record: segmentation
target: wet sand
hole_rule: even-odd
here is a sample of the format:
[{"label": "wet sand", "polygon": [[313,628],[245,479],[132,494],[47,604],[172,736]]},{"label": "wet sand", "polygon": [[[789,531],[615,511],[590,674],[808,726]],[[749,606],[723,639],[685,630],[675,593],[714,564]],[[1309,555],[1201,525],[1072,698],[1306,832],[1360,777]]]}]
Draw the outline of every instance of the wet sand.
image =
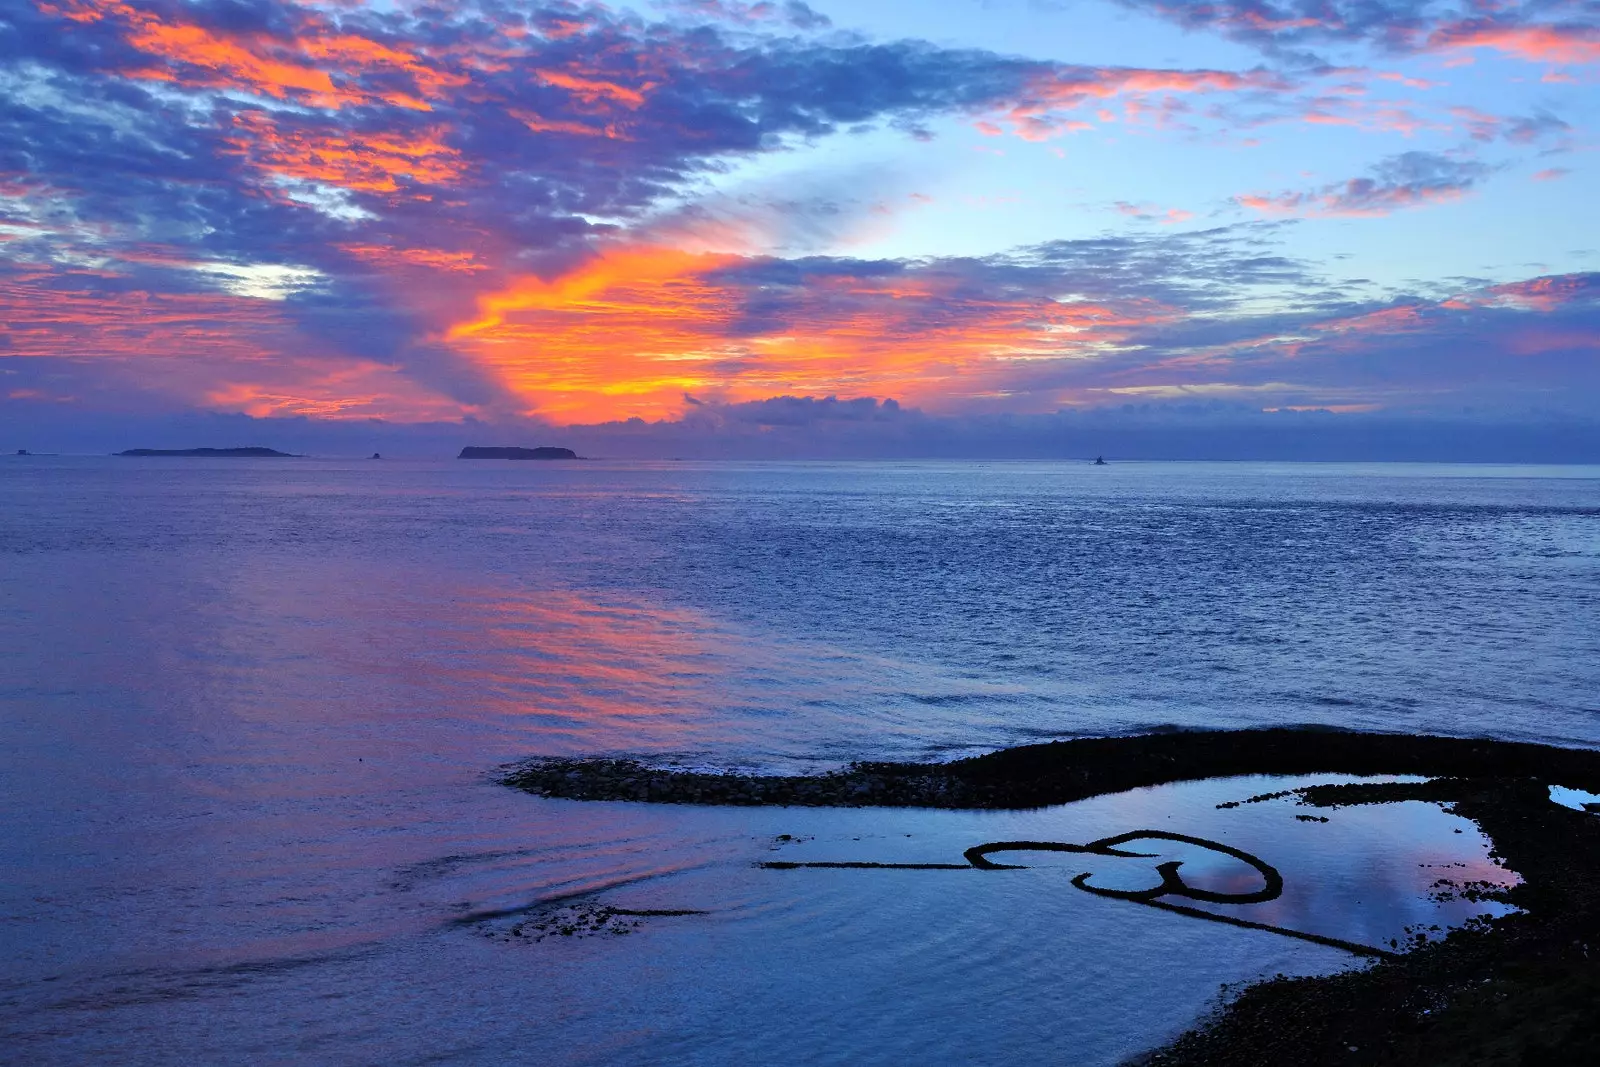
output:
[{"label": "wet sand", "polygon": [[1486,740],[1350,732],[1324,729],[1272,729],[1222,732],[1181,732],[1025,746],[948,764],[859,764],[827,776],[769,777],[668,771],[619,760],[537,760],[505,769],[503,783],[540,795],[579,799],[713,804],[978,808],[1032,808],[1173,781],[1237,775],[1334,773],[1426,776],[1426,782],[1317,786],[1302,792],[1304,802],[1328,808],[1416,800],[1440,803],[1477,824],[1522,883],[1498,894],[1520,910],[1430,939],[1422,938],[1367,968],[1324,977],[1275,979],[1247,988],[1204,1024],[1139,1062],[1152,1065],[1357,1064],[1556,1064],[1600,1061],[1600,816],[1551,802],[1550,785],[1600,792],[1600,752]]}]

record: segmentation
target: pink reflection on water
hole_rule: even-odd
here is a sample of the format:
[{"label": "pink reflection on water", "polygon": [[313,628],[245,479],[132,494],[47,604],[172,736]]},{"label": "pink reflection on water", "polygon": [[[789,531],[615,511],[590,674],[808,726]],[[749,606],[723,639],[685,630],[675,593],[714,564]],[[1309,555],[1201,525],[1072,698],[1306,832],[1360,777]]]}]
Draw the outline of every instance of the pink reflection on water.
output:
[{"label": "pink reflection on water", "polygon": [[[550,591],[481,601],[475,606],[493,651],[470,666],[460,680],[502,700],[504,711],[553,716],[616,729],[641,718],[670,718],[673,711],[713,702],[712,686],[727,672],[726,658],[713,647],[719,638],[725,646],[731,635],[720,633],[707,618],[683,609],[599,603],[568,592]],[[678,721],[667,728],[681,733],[688,724]]]},{"label": "pink reflection on water", "polygon": [[442,584],[434,588],[410,590],[398,612],[392,594],[373,599],[383,616],[361,620],[374,636],[360,648],[345,648],[364,673],[405,690],[405,702],[457,719],[469,719],[514,739],[517,755],[701,750],[727,741],[738,733],[734,719],[748,716],[752,707],[769,712],[795,704],[817,685],[802,681],[793,660],[804,652],[768,647],[698,611],[620,596],[603,599],[558,589],[510,591]]}]

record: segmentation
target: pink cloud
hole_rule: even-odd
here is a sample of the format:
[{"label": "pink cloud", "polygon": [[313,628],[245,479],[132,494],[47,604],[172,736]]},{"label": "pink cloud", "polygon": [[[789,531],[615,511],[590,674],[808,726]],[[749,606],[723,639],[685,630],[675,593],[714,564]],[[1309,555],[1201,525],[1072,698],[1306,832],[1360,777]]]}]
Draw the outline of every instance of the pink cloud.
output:
[{"label": "pink cloud", "polygon": [[1512,25],[1499,23],[1492,19],[1476,19],[1447,24],[1435,30],[1428,38],[1428,47],[1433,50],[1490,49],[1528,61],[1558,64],[1578,65],[1600,61],[1600,30],[1588,26]]},{"label": "pink cloud", "polygon": [[1179,208],[1163,209],[1154,205],[1144,205],[1123,201],[1118,201],[1113,204],[1113,209],[1120,214],[1142,221],[1157,221],[1163,225],[1171,225],[1187,221],[1195,217],[1193,212]]}]

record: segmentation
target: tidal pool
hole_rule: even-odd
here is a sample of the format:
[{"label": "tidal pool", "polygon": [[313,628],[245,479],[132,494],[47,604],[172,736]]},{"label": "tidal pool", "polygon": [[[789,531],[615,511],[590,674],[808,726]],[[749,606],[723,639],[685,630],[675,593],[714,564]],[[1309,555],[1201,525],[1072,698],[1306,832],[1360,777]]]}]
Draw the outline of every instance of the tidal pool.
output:
[{"label": "tidal pool", "polygon": [[[570,1062],[762,1062],[776,1055],[807,1063],[900,1063],[957,1056],[965,1062],[1019,1062],[1070,1056],[1072,1063],[1114,1063],[1190,1026],[1232,986],[1276,973],[1315,974],[1366,964],[1357,954],[1289,936],[1298,932],[1388,951],[1508,906],[1460,890],[1510,887],[1518,877],[1492,859],[1475,825],[1424,801],[1336,808],[1302,806],[1293,795],[1218,807],[1312,784],[1373,780],[1323,774],[1303,777],[1247,777],[1167,784],[1035,811],[955,811],[924,809],[704,808],[528,799],[586,819],[599,808],[646,812],[690,826],[715,847],[693,868],[624,879],[610,890],[462,919],[461,933],[489,941],[493,968],[522,965],[567,1009],[540,1024],[553,1058]],[[1215,849],[1157,839],[1130,841],[1123,848],[1157,855],[1121,857],[1021,850],[991,857],[1026,869],[960,868],[966,848],[997,841],[1083,843],[1137,829],[1205,838],[1257,856],[1282,874],[1282,894],[1252,905],[1183,900],[1192,908],[1286,930],[1239,928],[1078,890],[1071,879],[1088,871],[1098,886],[1137,891],[1159,884],[1158,864],[1177,859],[1187,884],[1208,892],[1248,894],[1263,882],[1257,869]],[[807,863],[948,865],[952,868],[799,866]]]}]

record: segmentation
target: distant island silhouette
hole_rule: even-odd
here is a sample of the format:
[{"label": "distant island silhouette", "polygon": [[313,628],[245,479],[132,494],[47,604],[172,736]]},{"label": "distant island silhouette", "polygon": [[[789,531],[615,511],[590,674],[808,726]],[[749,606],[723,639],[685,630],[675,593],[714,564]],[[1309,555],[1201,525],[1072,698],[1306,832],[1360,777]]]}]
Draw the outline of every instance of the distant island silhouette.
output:
[{"label": "distant island silhouette", "polygon": [[291,454],[264,447],[204,448],[184,449],[130,449],[115,454],[119,456],[138,457],[268,457],[301,458]]},{"label": "distant island silhouette", "polygon": [[467,446],[463,448],[457,458],[462,459],[558,460],[579,458],[573,450],[561,447],[544,446],[532,448],[514,447]]}]

